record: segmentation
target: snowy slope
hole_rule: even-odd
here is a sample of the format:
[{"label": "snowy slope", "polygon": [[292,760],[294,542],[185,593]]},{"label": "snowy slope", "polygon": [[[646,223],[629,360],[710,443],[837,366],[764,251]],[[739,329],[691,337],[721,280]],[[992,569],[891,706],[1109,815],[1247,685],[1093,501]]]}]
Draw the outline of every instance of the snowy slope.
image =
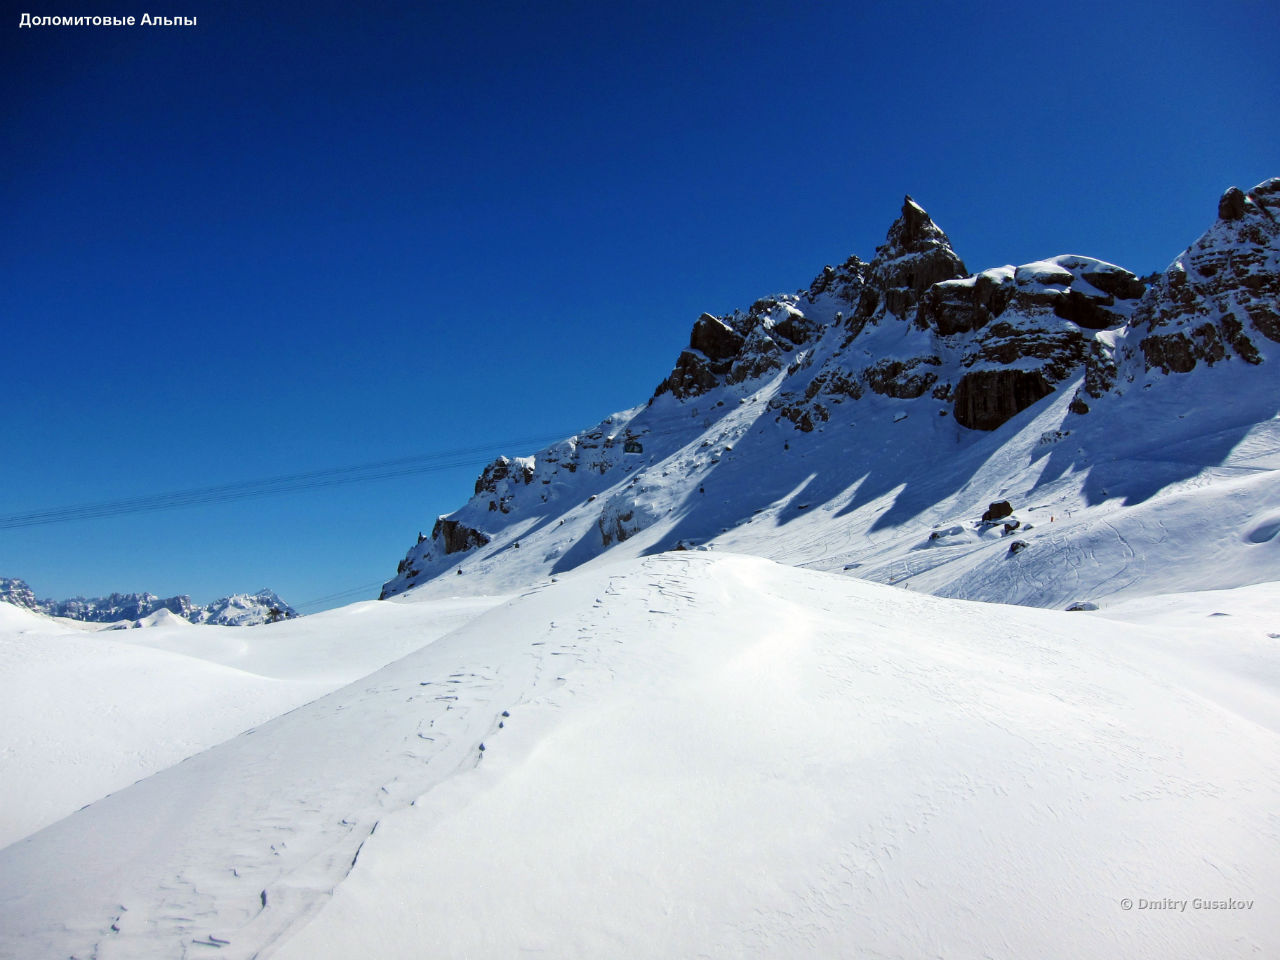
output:
[{"label": "snowy slope", "polygon": [[[951,601],[748,557],[689,553],[654,557],[548,581],[372,675],[115,794],[0,853],[0,953],[6,956],[189,957],[649,956],[1246,957],[1280,953],[1269,897],[1280,881],[1279,662],[1274,584],[1163,602],[1151,610],[1132,600],[1113,617]],[[407,608],[388,602],[362,613],[371,634]],[[1186,909],[1154,911],[1142,902],[1187,899]],[[1198,909],[1193,899],[1248,903],[1236,909]],[[1172,632],[1163,618],[1177,608],[1185,615]]]},{"label": "snowy slope", "polygon": [[[477,479],[474,497],[410,549],[383,596],[411,590],[437,596],[512,588],[583,565],[640,556],[692,544],[742,552],[955,597],[1052,607],[1178,589],[1207,589],[1280,579],[1280,551],[1267,523],[1280,515],[1280,347],[1280,179],[1224,195],[1217,222],[1160,276],[1143,281],[1117,266],[1074,254],[968,275],[943,232],[910,197],[871,264],[852,259],[819,275],[808,292],[764,298],[744,312],[699,318],[674,370],[651,400],[532,456],[498,459]],[[1015,512],[1010,533],[978,522],[991,503],[1008,499]]]},{"label": "snowy slope", "polygon": [[194,626],[164,609],[171,625],[130,632],[92,632],[0,602],[0,846],[12,843],[110,793],[360,677],[447,632],[497,602],[470,600],[379,608],[375,629],[366,627],[373,601],[299,620],[249,629]]}]

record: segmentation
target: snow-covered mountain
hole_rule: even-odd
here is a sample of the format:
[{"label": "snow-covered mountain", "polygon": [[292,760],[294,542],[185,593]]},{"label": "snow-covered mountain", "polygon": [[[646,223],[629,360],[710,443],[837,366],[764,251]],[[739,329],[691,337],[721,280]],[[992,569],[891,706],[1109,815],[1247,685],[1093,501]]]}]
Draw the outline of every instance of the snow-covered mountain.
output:
[{"label": "snow-covered mountain", "polygon": [[0,957],[347,959],[351,957],[916,957],[1175,960],[1280,956],[1272,891],[1280,889],[1280,369],[1280,180],[1223,195],[1216,223],[1159,277],[1074,255],[968,274],[939,227],[910,199],[875,258],[825,270],[809,289],[695,323],[690,343],[651,400],[530,457],[500,458],[481,473],[473,498],[411,549],[385,598],[255,629],[198,630],[161,607],[155,629],[87,634],[93,625],[35,614],[22,584],[0,606]]},{"label": "snow-covered mountain", "polygon": [[26,582],[16,578],[0,578],[0,601],[48,615],[94,623],[109,624],[121,628],[152,625],[166,613],[191,623],[231,626],[247,626],[265,623],[273,618],[272,610],[280,611],[276,618],[291,618],[299,615],[273,591],[265,588],[254,594],[234,594],[206,604],[196,604],[186,595],[162,598],[150,593],[115,593],[103,598],[74,598],[60,601],[49,599],[39,600]]},{"label": "snow-covered mountain", "polygon": [[[1074,254],[969,273],[942,230],[910,196],[869,264],[855,256],[820,273],[807,290],[759,299],[745,311],[698,317],[686,348],[650,400],[531,456],[501,457],[483,470],[468,504],[439,520],[410,550],[381,594],[385,599],[416,587],[442,595],[509,588],[609,557],[640,556],[692,545],[735,550],[947,596],[1048,606],[1168,589],[1171,582],[1188,589],[1274,579],[1280,572],[1273,536],[1280,516],[1280,492],[1272,479],[1280,427],[1280,178],[1246,191],[1232,188],[1219,200],[1217,220],[1160,275],[1142,278],[1114,264]],[[982,521],[994,503],[1009,501],[998,523]]]}]

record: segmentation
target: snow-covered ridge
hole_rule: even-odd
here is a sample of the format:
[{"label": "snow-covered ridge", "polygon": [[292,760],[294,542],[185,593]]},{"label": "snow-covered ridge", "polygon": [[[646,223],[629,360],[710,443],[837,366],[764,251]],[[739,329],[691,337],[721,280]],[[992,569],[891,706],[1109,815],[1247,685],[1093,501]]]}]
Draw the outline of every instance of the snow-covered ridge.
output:
[{"label": "snow-covered ridge", "polygon": [[[1162,275],[1143,278],[1120,266],[1076,253],[969,273],[942,230],[910,196],[870,264],[854,256],[821,272],[807,290],[761,298],[744,311],[698,317],[686,348],[650,400],[531,456],[500,458],[482,472],[472,498],[412,547],[381,594],[386,598],[436,580],[440,595],[512,588],[614,553],[640,555],[697,543],[979,599],[1055,604],[1063,600],[1062,575],[1047,558],[1072,556],[1077,535],[1096,547],[1094,525],[1105,524],[1121,557],[1132,534],[1140,547],[1156,527],[1137,513],[1115,513],[1117,491],[1125,489],[1124,506],[1211,485],[1235,472],[1228,437],[1271,450],[1277,391],[1273,344],[1280,341],[1280,180],[1269,180],[1250,191],[1227,190],[1211,228]],[[1032,549],[1017,556],[1029,579],[969,569],[978,559],[989,569],[1005,548],[981,537],[926,556],[915,548],[939,528],[975,524],[990,502],[1012,496],[1025,519],[1019,537]],[[1091,553],[1097,573],[1072,566],[1073,591],[1098,596],[1139,589],[1132,566],[1103,560],[1112,547]],[[1171,463],[1161,455],[1172,443],[1190,450]],[[1029,522],[1037,506],[1046,509],[1049,525]],[[1222,549],[1230,554],[1247,541],[1228,537]]]},{"label": "snow-covered ridge", "polygon": [[231,626],[247,626],[296,617],[298,613],[271,590],[265,588],[254,594],[234,594],[206,604],[196,604],[186,595],[163,598],[150,593],[116,593],[100,598],[78,597],[66,600],[38,599],[25,581],[15,578],[0,578],[0,600],[47,615],[94,623],[109,624],[119,629],[147,626],[178,620],[192,623]]}]

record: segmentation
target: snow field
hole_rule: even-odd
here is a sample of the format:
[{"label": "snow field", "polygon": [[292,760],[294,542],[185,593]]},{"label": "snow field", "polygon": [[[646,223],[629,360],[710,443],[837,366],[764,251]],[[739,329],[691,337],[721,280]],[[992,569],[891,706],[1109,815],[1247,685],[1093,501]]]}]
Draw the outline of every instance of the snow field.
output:
[{"label": "snow field", "polygon": [[[1268,588],[1225,592],[1210,603],[1232,617],[1188,617],[1184,633],[1161,645],[1166,625],[1147,626],[1142,608],[1083,614],[951,601],[735,555],[666,554],[547,581],[378,672],[119,792],[0,853],[0,955],[123,957],[468,957],[551,956],[1222,957],[1271,955],[1280,945],[1267,897],[1280,878],[1280,773],[1276,773],[1277,651],[1266,635]],[[1122,898],[1253,898],[1253,910],[1167,913],[1122,910]],[[380,604],[364,621],[397,616],[402,604]]]},{"label": "snow field", "polygon": [[1280,783],[1270,763],[1278,734],[1169,679],[1164,663],[1103,619],[933,600],[737,557],[676,559],[646,561],[644,578],[615,576],[590,625],[611,669],[604,691],[558,712],[536,702],[523,706],[513,727],[545,729],[494,740],[482,765],[386,819],[333,899],[277,957],[416,956],[426,943],[435,956],[870,956],[917,957],[1244,956],[1276,948],[1276,928],[1264,912],[1170,917],[1125,913],[1119,901],[1179,889],[1261,898],[1280,875],[1280,837],[1273,813]]},{"label": "snow field", "polygon": [[194,626],[182,620],[172,626],[126,631],[99,631],[95,625],[73,625],[0,602],[0,814],[0,847],[8,845],[100,798],[358,678],[448,632],[498,600],[441,600],[430,605],[362,603],[304,619],[254,627]]}]

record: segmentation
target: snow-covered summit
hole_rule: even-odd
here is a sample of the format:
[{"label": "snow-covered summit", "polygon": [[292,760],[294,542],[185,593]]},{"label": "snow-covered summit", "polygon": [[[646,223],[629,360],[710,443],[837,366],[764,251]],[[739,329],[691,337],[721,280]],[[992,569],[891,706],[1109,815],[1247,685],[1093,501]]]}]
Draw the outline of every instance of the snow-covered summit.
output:
[{"label": "snow-covered summit", "polygon": [[[501,458],[483,471],[470,501],[413,546],[383,590],[384,599],[425,584],[443,595],[509,589],[610,555],[619,559],[692,545],[736,550],[952,596],[1051,605],[1152,589],[1141,565],[1164,553],[1186,589],[1259,581],[1280,574],[1275,551],[1249,535],[1250,512],[1280,506],[1271,470],[1280,466],[1276,366],[1266,360],[1280,334],[1280,227],[1276,226],[1280,181],[1270,180],[1249,191],[1228,191],[1209,230],[1160,277],[1141,278],[1121,266],[1076,253],[968,273],[944,232],[910,196],[869,264],[855,256],[820,273],[807,290],[761,298],[744,311],[699,317],[673,369],[650,400],[531,456]],[[1012,520],[995,528],[979,520],[992,501],[1013,499]],[[1219,524],[1205,524],[1204,512],[1218,512]]]}]

